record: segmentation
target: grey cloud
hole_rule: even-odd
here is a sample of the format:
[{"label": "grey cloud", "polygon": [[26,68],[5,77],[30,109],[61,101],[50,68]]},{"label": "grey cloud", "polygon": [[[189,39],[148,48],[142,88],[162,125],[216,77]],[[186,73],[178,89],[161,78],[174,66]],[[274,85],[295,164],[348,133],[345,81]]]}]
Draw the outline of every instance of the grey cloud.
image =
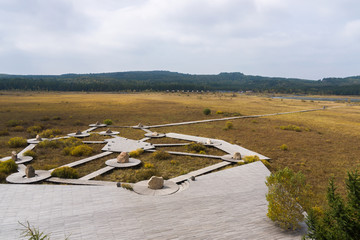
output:
[{"label": "grey cloud", "polygon": [[360,22],[357,11],[360,6],[360,2],[353,0],[304,1],[288,0],[215,0],[211,1],[199,0],[166,0],[127,0],[123,1],[109,0],[102,1],[94,0],[27,0],[0,0],[0,72],[19,73],[45,73],[90,72],[161,69],[193,73],[216,73],[224,71],[239,71],[249,74],[257,74],[274,76],[297,77],[316,79],[329,76],[345,76],[358,74],[359,62],[357,58],[359,54]]}]

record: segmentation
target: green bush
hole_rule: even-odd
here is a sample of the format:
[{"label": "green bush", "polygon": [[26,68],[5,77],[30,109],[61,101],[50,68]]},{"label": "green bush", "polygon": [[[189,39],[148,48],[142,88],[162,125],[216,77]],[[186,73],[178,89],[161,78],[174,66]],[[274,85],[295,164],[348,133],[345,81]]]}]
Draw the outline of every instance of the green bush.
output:
[{"label": "green bush", "polygon": [[130,152],[129,155],[129,157],[134,158],[139,157],[144,151],[144,150],[140,148],[140,149],[135,150]]},{"label": "green bush", "polygon": [[38,133],[43,130],[43,127],[42,126],[34,125],[35,126],[31,126],[27,128],[27,132],[30,133],[35,133],[33,132]]},{"label": "green bush", "polygon": [[216,111],[216,114],[224,114],[224,112],[222,111]]},{"label": "green bush", "polygon": [[131,191],[133,191],[133,188],[131,184],[126,183],[122,183],[121,186],[121,187]]},{"label": "green bush", "polygon": [[24,124],[24,121],[20,120],[10,120],[5,124],[9,127],[12,127],[19,126]]},{"label": "green bush", "polygon": [[225,124],[225,126],[224,130],[228,130],[233,129],[233,123],[231,121],[227,121]]},{"label": "green bush", "polygon": [[70,167],[62,167],[58,168],[53,171],[52,170],[51,176],[54,177],[64,178],[71,179],[76,179],[80,176],[79,175],[77,171],[77,170]]},{"label": "green bush", "polygon": [[49,121],[50,119],[50,117],[46,116],[42,116],[44,117],[41,117],[40,121]]},{"label": "green bush", "polygon": [[6,177],[9,175],[7,174],[6,174],[0,171],[0,183],[5,183],[6,181]]},{"label": "green bush", "polygon": [[56,120],[61,120],[61,117],[57,116],[55,116],[51,119]]},{"label": "green bush", "polygon": [[71,146],[69,147],[77,146],[83,144],[81,140],[77,138],[73,137],[71,137],[69,138],[57,140],[64,146]]},{"label": "green bush", "polygon": [[162,151],[156,151],[152,153],[152,157],[157,160],[165,160],[170,158],[171,156],[168,152]]},{"label": "green bush", "polygon": [[283,130],[293,131],[300,132],[302,131],[301,127],[294,125],[288,125],[286,126],[280,126],[279,128]]},{"label": "green bush", "polygon": [[268,211],[267,215],[270,219],[278,224],[285,229],[295,229],[299,227],[299,222],[303,222],[304,218],[303,211],[308,205],[311,198],[310,193],[310,187],[306,184],[304,175],[301,172],[295,173],[291,169],[285,168],[272,174],[266,178],[266,184],[268,187],[268,194],[266,194],[266,199],[268,202]]},{"label": "green bush", "polygon": [[17,165],[14,160],[11,159],[6,161],[0,162],[0,172],[5,174],[9,174],[12,173],[17,172]]},{"label": "green bush", "polygon": [[59,148],[63,145],[62,144],[60,141],[56,140],[52,141],[48,140],[45,140],[38,143],[40,144],[36,145],[40,148]]},{"label": "green bush", "polygon": [[195,152],[200,153],[198,152],[202,151],[206,152],[206,148],[203,144],[199,143],[191,142],[193,143],[191,143],[188,145],[186,145],[187,150],[191,152]]},{"label": "green bush", "polygon": [[61,134],[62,132],[61,130],[57,129],[47,129],[43,131],[40,134],[41,137],[46,138],[52,138],[56,136]]},{"label": "green bush", "polygon": [[134,175],[135,179],[135,182],[140,181],[147,180],[151,178],[152,176],[156,176],[160,174],[156,168],[148,168],[146,169],[140,169],[136,170]]},{"label": "green bush", "polygon": [[8,130],[1,130],[0,132],[0,136],[8,136],[9,134]]},{"label": "green bush", "polygon": [[211,110],[209,108],[205,108],[203,111],[204,114],[206,115],[210,115],[211,114]]},{"label": "green bush", "polygon": [[144,164],[144,168],[154,168],[154,164],[146,162]]},{"label": "green bush", "polygon": [[269,169],[271,168],[271,166],[269,162],[270,161],[268,161],[264,159],[260,161]]},{"label": "green bush", "polygon": [[25,130],[23,126],[16,126],[12,128],[11,127],[11,131],[18,132],[23,132]]},{"label": "green bush", "polygon": [[70,150],[70,155],[73,156],[88,156],[92,154],[94,149],[89,146],[84,144],[83,145],[79,145],[74,147]]},{"label": "green bush", "polygon": [[170,163],[173,165],[177,165],[179,163],[175,160],[171,160]]},{"label": "green bush", "polygon": [[13,148],[22,147],[27,146],[27,140],[21,137],[13,137],[15,138],[11,138],[8,142],[8,145]]},{"label": "green bush", "polygon": [[111,119],[106,119],[102,122],[107,125],[112,125],[113,123]]},{"label": "green bush", "polygon": [[63,148],[62,154],[63,153],[65,155],[70,155],[71,151],[72,151],[73,147],[67,147]]},{"label": "green bush", "polygon": [[33,150],[29,150],[23,153],[25,154],[22,155],[26,156],[30,156],[34,158],[32,159],[36,159],[37,155]]},{"label": "green bush", "polygon": [[251,163],[257,161],[261,160],[260,159],[257,155],[252,155],[254,156],[245,156],[243,160],[244,160],[245,163]]},{"label": "green bush", "polygon": [[279,148],[284,151],[287,151],[288,150],[288,146],[286,144],[282,144]]}]

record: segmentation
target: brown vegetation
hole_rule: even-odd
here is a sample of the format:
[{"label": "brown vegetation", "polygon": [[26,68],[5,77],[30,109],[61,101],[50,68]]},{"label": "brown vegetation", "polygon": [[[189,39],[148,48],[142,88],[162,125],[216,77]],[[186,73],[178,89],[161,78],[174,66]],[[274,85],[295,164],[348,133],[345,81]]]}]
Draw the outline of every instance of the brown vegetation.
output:
[{"label": "brown vegetation", "polygon": [[[106,119],[111,119],[114,126],[133,126],[140,122],[145,125],[178,122],[222,117],[224,115],[214,114],[205,117],[202,109],[207,108],[229,113],[239,112],[243,115],[252,115],[320,108],[324,105],[340,107],[312,112],[273,116],[254,119],[245,119],[231,120],[236,127],[230,131],[223,131],[225,122],[219,122],[159,128],[157,132],[173,132],[222,139],[260,153],[271,158],[271,171],[287,166],[295,171],[302,171],[312,186],[316,196],[315,201],[318,205],[323,202],[329,177],[334,177],[339,186],[344,181],[347,171],[358,167],[360,162],[359,155],[360,126],[358,122],[360,110],[360,106],[349,106],[345,103],[271,99],[266,97],[246,96],[231,97],[231,94],[210,93],[205,96],[200,94],[163,93],[119,94],[56,93],[4,92],[0,96],[0,130],[9,133],[0,135],[0,157],[9,156],[13,150],[17,151],[23,148],[10,148],[7,143],[11,138],[18,137],[28,138],[35,133],[49,129],[58,129],[65,133],[75,132],[80,126],[74,126],[75,121],[86,123],[102,122]],[[140,177],[145,176],[150,171],[156,171],[166,178],[170,178],[204,166],[214,164],[217,160],[179,156],[173,156],[168,160],[157,161],[146,152],[138,158],[154,165],[148,172],[138,173]],[[32,164],[37,169],[48,169],[81,159],[81,157],[63,155],[61,149],[48,149],[34,148],[37,158]],[[126,178],[143,167],[133,169],[117,170],[96,179],[120,181],[130,181]],[[79,177],[104,166],[104,160],[112,157],[108,157],[77,167]],[[121,128],[110,128],[120,132],[120,136],[139,140],[144,137],[145,132],[139,129]],[[297,126],[303,131],[283,131],[280,126]],[[23,126],[25,130],[32,126],[41,126],[28,131],[13,131],[15,126]],[[100,153],[103,145],[90,144],[95,154]],[[164,139],[150,139],[154,143],[167,143]],[[290,151],[283,151],[278,147],[285,143]],[[94,136],[89,138],[100,140],[108,137]],[[185,142],[179,140],[165,139],[173,142]],[[41,116],[49,116],[45,122]],[[173,148],[161,148],[165,150],[176,150]],[[338,189],[345,193],[344,186]],[[175,147],[183,151],[185,147]],[[87,125],[80,127],[85,131]]]}]

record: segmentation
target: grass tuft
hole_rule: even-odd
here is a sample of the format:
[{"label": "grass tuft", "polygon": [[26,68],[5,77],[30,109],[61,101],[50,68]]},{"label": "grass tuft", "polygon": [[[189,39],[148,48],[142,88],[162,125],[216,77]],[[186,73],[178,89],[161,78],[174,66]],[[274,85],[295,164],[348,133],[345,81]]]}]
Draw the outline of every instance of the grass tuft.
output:
[{"label": "grass tuft", "polygon": [[15,138],[11,138],[8,142],[9,147],[14,148],[27,146],[27,140],[22,137],[13,137]]},{"label": "grass tuft", "polygon": [[169,153],[161,150],[160,151],[156,151],[152,153],[152,157],[156,160],[166,160],[170,158],[172,156]]},{"label": "grass tuft", "polygon": [[79,175],[77,171],[77,170],[70,167],[62,167],[55,169],[51,174],[52,177],[56,177],[68,179],[76,179],[80,176]]}]

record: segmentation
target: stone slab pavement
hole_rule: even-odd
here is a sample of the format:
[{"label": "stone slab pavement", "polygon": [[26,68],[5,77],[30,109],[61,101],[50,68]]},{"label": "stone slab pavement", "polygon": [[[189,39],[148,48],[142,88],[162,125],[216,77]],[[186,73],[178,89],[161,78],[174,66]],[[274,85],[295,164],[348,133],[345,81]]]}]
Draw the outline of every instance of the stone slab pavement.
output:
[{"label": "stone slab pavement", "polygon": [[191,178],[192,176],[196,177],[204,174],[218,169],[229,165],[232,163],[224,161],[219,163],[194,171],[188,173],[171,179],[169,180],[177,183],[182,182],[186,180]]},{"label": "stone slab pavement", "polygon": [[98,176],[114,169],[116,167],[107,166],[91,173],[80,178],[80,180],[89,180]]},{"label": "stone slab pavement", "polygon": [[70,239],[128,239],[242,239],[301,239],[302,231],[288,232],[280,229],[266,217],[267,205],[265,198],[267,190],[265,179],[270,173],[266,167],[260,162],[249,164],[232,168],[198,177],[187,189],[181,192],[165,196],[143,196],[122,188],[102,186],[46,185],[22,185],[0,184],[0,235],[2,240],[9,240],[18,239],[20,234],[18,221],[23,222],[28,221],[42,231],[51,234],[51,240],[64,239],[64,234],[70,235]]}]

